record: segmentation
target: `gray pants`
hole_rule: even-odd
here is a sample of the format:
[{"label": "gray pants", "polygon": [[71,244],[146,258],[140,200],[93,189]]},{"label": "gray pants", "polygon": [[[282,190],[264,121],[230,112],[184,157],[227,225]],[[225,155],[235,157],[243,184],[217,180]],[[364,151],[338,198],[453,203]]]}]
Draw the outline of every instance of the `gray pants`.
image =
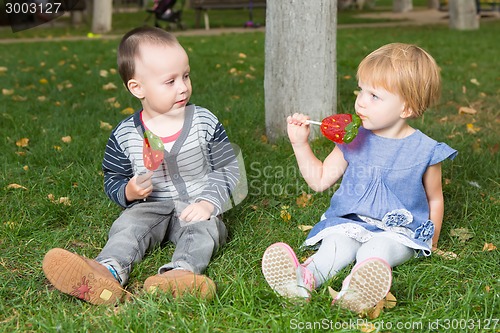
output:
[{"label": "gray pants", "polygon": [[180,223],[178,216],[181,213],[176,211],[173,202],[143,202],[126,209],[121,214],[115,221],[110,229],[108,241],[96,259],[100,263],[113,266],[121,279],[121,284],[125,285],[134,264],[141,262],[146,252],[163,243],[169,241],[177,245],[170,261],[158,269],[159,274],[174,268],[182,268],[200,275],[206,268],[211,258],[221,246],[225,244],[227,236],[227,229],[219,217],[213,217],[209,220],[189,223]]}]

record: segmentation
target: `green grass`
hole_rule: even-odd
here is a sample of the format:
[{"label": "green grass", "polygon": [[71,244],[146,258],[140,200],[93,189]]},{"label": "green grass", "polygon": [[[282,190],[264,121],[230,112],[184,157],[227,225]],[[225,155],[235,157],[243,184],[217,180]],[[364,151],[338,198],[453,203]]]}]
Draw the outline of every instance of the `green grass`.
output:
[{"label": "green grass", "polygon": [[[308,325],[358,332],[355,325],[358,316],[331,305],[326,285],[315,292],[310,303],[289,304],[272,293],[262,277],[260,263],[263,250],[273,242],[285,241],[297,249],[306,236],[297,225],[314,224],[328,205],[330,193],[313,193],[313,204],[301,209],[295,202],[303,191],[310,192],[298,173],[292,151],[286,139],[272,145],[265,142],[263,77],[264,73],[264,33],[249,34],[179,38],[190,54],[194,92],[192,101],[213,111],[225,125],[231,140],[242,148],[249,185],[249,196],[242,204],[224,215],[230,234],[229,243],[217,254],[206,272],[218,285],[218,296],[212,303],[189,298],[178,302],[141,293],[142,282],[172,255],[173,246],[155,250],[133,270],[128,290],[136,296],[132,301],[111,308],[93,306],[58,292],[49,285],[41,270],[41,259],[49,249],[59,246],[89,257],[96,256],[106,241],[106,235],[119,210],[103,193],[100,165],[109,130],[100,128],[100,121],[115,125],[126,116],[120,112],[127,107],[138,108],[140,104],[123,89],[118,75],[110,72],[115,66],[117,40],[93,40],[74,42],[46,42],[2,45],[0,52],[2,91],[0,107],[0,288],[0,332],[314,332]],[[387,42],[397,41],[417,43],[431,52],[443,70],[443,103],[412,124],[432,137],[459,150],[457,160],[444,163],[446,212],[439,248],[459,254],[459,259],[450,261],[438,256],[406,263],[395,269],[392,291],[399,303],[372,322],[384,332],[499,332],[500,323],[492,330],[481,330],[488,323],[491,329],[499,317],[499,251],[482,251],[484,243],[500,244],[498,229],[500,212],[499,159],[499,69],[496,46],[500,25],[499,21],[482,24],[480,31],[468,32],[451,31],[446,26],[338,30],[338,48],[339,112],[352,111],[355,69],[358,63],[368,52]],[[449,234],[455,228],[468,228],[475,236],[464,243]],[[325,156],[334,147],[325,139],[319,139],[312,144],[320,156]],[[459,106],[473,107],[479,112],[475,115],[459,115]],[[338,289],[347,269],[326,284]],[[70,205],[54,203],[48,197],[50,193],[56,198],[69,197]],[[287,206],[292,219],[286,222],[279,216],[283,206]],[[467,133],[467,123],[481,129],[475,134]],[[27,147],[17,147],[16,142],[23,138],[29,138]],[[117,86],[117,90],[104,90],[103,86],[111,82]],[[9,189],[7,185],[16,183],[27,189]],[[453,325],[466,325],[465,329],[452,329]],[[100,70],[108,70],[107,78],[100,75]],[[70,144],[60,139],[71,135]]]}]

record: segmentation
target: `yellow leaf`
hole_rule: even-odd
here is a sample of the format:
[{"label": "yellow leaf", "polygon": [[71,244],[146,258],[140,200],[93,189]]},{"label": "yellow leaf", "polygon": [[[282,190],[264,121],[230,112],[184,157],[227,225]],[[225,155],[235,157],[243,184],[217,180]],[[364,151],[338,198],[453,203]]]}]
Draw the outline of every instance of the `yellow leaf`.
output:
[{"label": "yellow leaf", "polygon": [[114,102],[116,103],[113,103],[113,107],[116,108],[120,108],[121,106],[122,105],[118,102]]},{"label": "yellow leaf", "polygon": [[246,74],[245,77],[245,78],[250,79],[255,79],[255,77],[254,76],[250,74]]},{"label": "yellow leaf", "polygon": [[71,204],[70,199],[67,197],[60,197],[58,201],[58,203],[68,206],[72,205]]},{"label": "yellow leaf", "polygon": [[112,128],[111,124],[110,124],[106,122],[100,121],[100,128],[106,130],[111,130]]},{"label": "yellow leaf", "polygon": [[129,107],[126,108],[121,111],[121,114],[128,115],[130,115],[134,113],[136,111],[133,108]]},{"label": "yellow leaf", "polygon": [[39,80],[39,83],[42,84],[48,84],[48,80],[44,78],[43,78]]},{"label": "yellow leaf", "polygon": [[368,333],[375,332],[377,328],[373,323],[369,322],[362,322],[359,324],[358,322],[358,329],[361,331],[359,332]]},{"label": "yellow leaf", "polygon": [[23,170],[28,171],[29,169],[28,165],[24,165],[26,166],[23,166]]},{"label": "yellow leaf", "polygon": [[475,125],[471,123],[467,123],[469,124],[466,124],[467,132],[470,134],[475,134],[481,130],[481,128],[479,127],[473,126]]},{"label": "yellow leaf", "polygon": [[102,86],[102,89],[107,91],[110,90],[116,90],[117,88],[115,84],[111,82],[108,83]]},{"label": "yellow leaf", "polygon": [[497,249],[497,247],[491,243],[485,243],[483,247],[483,251],[493,251]]},{"label": "yellow leaf", "polygon": [[7,89],[3,88],[2,90],[2,94],[6,96],[11,95],[15,94],[14,93],[14,89]]},{"label": "yellow leaf", "polygon": [[57,151],[61,151],[62,149],[62,147],[60,146],[54,145],[53,148]]},{"label": "yellow leaf", "polygon": [[246,54],[242,53],[239,53],[238,57],[239,55],[239,59],[240,58],[244,59],[247,58]]},{"label": "yellow leaf", "polygon": [[0,66],[0,74],[3,74],[8,71],[8,68],[4,66]]},{"label": "yellow leaf", "polygon": [[261,137],[261,141],[262,143],[266,143],[267,145],[268,141],[268,137],[264,134],[262,134]]},{"label": "yellow leaf", "polygon": [[65,143],[70,143],[72,140],[71,136],[65,136],[60,139]]},{"label": "yellow leaf", "polygon": [[117,73],[117,70],[115,68],[111,68],[109,71],[109,73],[113,75]]},{"label": "yellow leaf", "polygon": [[22,138],[17,141],[16,142],[16,146],[21,147],[27,147],[29,143],[29,139],[27,138]]},{"label": "yellow leaf", "polygon": [[464,114],[475,115],[477,112],[478,111],[472,108],[466,107],[460,107],[458,113],[460,114]]},{"label": "yellow leaf", "polygon": [[116,97],[112,97],[105,100],[107,103],[113,104],[116,100]]},{"label": "yellow leaf", "polygon": [[384,307],[387,308],[393,308],[396,306],[397,300],[394,295],[390,292],[389,291],[385,298]]},{"label": "yellow leaf", "polygon": [[289,211],[288,212],[289,206],[285,205],[284,204],[281,208],[280,216],[283,220],[283,221],[287,222],[291,220],[291,215]]},{"label": "yellow leaf", "polygon": [[102,77],[107,77],[108,75],[108,71],[106,70],[100,70],[99,75]]},{"label": "yellow leaf", "polygon": [[298,227],[300,230],[305,232],[311,230],[313,227],[309,225],[299,225]]},{"label": "yellow leaf", "polygon": [[38,96],[37,99],[38,101],[42,102],[46,101],[47,97],[46,99],[46,96]]},{"label": "yellow leaf", "polygon": [[27,190],[27,188],[21,185],[14,183],[7,185],[7,189],[20,189]]},{"label": "yellow leaf", "polygon": [[477,79],[474,78],[470,80],[471,83],[476,85],[479,86],[480,84]]}]

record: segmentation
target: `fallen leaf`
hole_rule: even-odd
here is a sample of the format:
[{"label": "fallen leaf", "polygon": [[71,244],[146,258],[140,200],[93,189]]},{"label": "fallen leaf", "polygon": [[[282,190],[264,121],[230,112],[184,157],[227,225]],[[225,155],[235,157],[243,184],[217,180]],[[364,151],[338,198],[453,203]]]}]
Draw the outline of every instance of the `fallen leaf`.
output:
[{"label": "fallen leaf", "polygon": [[437,249],[433,251],[433,255],[434,254],[448,260],[454,260],[458,258],[458,255],[453,252],[449,251],[443,251],[439,249]]},{"label": "fallen leaf", "polygon": [[27,190],[27,188],[21,185],[14,183],[7,185],[7,189],[20,189]]},{"label": "fallen leaf", "polygon": [[26,166],[23,166],[23,170],[28,171],[29,170],[29,166],[28,165],[24,165]]},{"label": "fallen leaf", "polygon": [[460,107],[458,113],[461,114],[475,115],[477,112],[478,111],[472,108],[466,107]]},{"label": "fallen leaf", "polygon": [[281,208],[280,216],[284,222],[287,222],[291,220],[291,215],[289,211],[288,212],[289,206],[285,205],[284,204]]},{"label": "fallen leaf", "polygon": [[8,71],[8,68],[3,66],[0,66],[0,74],[3,74]]},{"label": "fallen leaf", "polygon": [[450,232],[450,236],[455,237],[456,237],[462,242],[464,242],[474,237],[474,234],[467,228],[455,228],[457,229],[452,229]]},{"label": "fallen leaf", "polygon": [[135,111],[132,107],[128,107],[124,109],[119,113],[126,115],[130,115],[134,113]]},{"label": "fallen leaf", "polygon": [[62,147],[60,146],[54,145],[53,148],[57,151],[61,151],[62,149]]},{"label": "fallen leaf", "polygon": [[21,147],[27,147],[29,143],[29,139],[27,138],[22,138],[17,141],[16,142],[16,146]]},{"label": "fallen leaf", "polygon": [[247,58],[246,54],[242,53],[239,53],[238,57],[239,55],[239,59],[240,58],[244,59]]},{"label": "fallen leaf", "polygon": [[470,80],[471,83],[475,85],[479,86],[480,84],[477,79],[474,78]]},{"label": "fallen leaf", "polygon": [[102,89],[107,91],[110,90],[116,90],[117,88],[115,84],[111,82],[108,83],[102,86]]},{"label": "fallen leaf", "polygon": [[12,100],[18,102],[28,101],[26,100],[29,99],[25,96],[15,95],[16,96],[12,96]]},{"label": "fallen leaf", "polygon": [[481,128],[479,127],[473,126],[475,125],[471,123],[467,123],[469,124],[466,124],[466,128],[468,133],[471,134],[475,134],[481,130]]},{"label": "fallen leaf", "polygon": [[335,299],[339,293],[329,286],[328,285],[328,289],[329,293],[333,300],[334,299]]},{"label": "fallen leaf", "polygon": [[106,70],[100,70],[99,75],[102,77],[107,77],[108,75],[108,71]]},{"label": "fallen leaf", "polygon": [[106,130],[111,130],[112,128],[111,124],[110,124],[106,122],[100,121],[100,128]]},{"label": "fallen leaf", "polygon": [[305,232],[310,230],[314,227],[313,226],[307,225],[299,225],[298,227],[300,230]]},{"label": "fallen leaf", "polygon": [[37,99],[38,101],[42,102],[46,101],[47,97],[46,99],[46,96],[38,96]]},{"label": "fallen leaf", "polygon": [[43,78],[39,80],[39,83],[42,84],[48,84],[48,80],[44,78]]},{"label": "fallen leaf", "polygon": [[497,249],[497,247],[491,243],[485,243],[483,247],[483,251],[493,251]]},{"label": "fallen leaf", "polygon": [[61,138],[61,142],[62,141],[65,143],[71,143],[72,139],[71,136],[65,136]]},{"label": "fallen leaf", "polygon": [[6,96],[11,95],[15,94],[14,93],[14,89],[9,89],[3,88],[2,90],[2,94]]},{"label": "fallen leaf", "polygon": [[389,291],[385,298],[384,307],[389,309],[395,307],[397,303],[397,300],[395,296]]},{"label": "fallen leaf", "polygon": [[296,200],[297,207],[298,206],[304,208],[308,206],[312,203],[312,194],[307,194],[309,193],[302,192],[302,193]]}]

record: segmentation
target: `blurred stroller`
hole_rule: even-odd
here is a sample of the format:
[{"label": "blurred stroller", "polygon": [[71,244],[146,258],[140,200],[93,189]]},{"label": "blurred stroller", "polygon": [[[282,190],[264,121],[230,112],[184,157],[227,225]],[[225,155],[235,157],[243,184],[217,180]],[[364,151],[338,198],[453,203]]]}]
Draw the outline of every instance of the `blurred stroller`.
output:
[{"label": "blurred stroller", "polygon": [[173,7],[177,4],[177,0],[155,0],[154,3],[153,8],[145,10],[150,14],[146,18],[144,22],[146,24],[153,15],[154,17],[154,22],[155,26],[159,28],[164,28],[160,25],[160,21],[166,22],[165,30],[171,30],[176,29],[185,30],[185,26],[182,22],[182,11],[184,7],[184,0],[179,1],[179,5],[175,8]]}]

